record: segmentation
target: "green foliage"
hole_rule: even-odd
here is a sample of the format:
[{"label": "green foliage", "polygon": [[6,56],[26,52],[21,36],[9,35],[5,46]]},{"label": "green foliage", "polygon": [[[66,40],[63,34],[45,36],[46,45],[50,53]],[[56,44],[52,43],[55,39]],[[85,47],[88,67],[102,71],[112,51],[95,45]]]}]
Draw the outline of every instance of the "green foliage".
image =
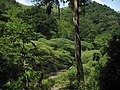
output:
[{"label": "green foliage", "polygon": [[58,25],[57,21],[54,17],[53,15],[47,15],[45,9],[39,6],[35,6],[30,9],[23,10],[23,11],[18,14],[18,17],[22,18],[25,23],[29,23],[32,27],[32,28],[35,32],[40,33],[45,36],[46,36],[47,39],[49,39],[56,36],[56,34],[58,31]]},{"label": "green foliage", "polygon": [[47,90],[51,88],[52,88],[55,83],[55,80],[53,79],[45,79],[47,80],[43,80],[42,83],[42,87],[43,89],[47,89]]},{"label": "green foliage", "polygon": [[[86,12],[84,16],[81,16],[80,23],[81,36],[82,40],[89,41],[90,41],[90,42],[99,37],[100,39],[101,40],[102,40],[102,36],[99,36],[103,34],[103,36],[107,38],[107,37],[110,38],[111,33],[112,35],[116,33],[115,32],[119,31],[120,28],[119,27],[118,13],[112,10],[105,6],[100,5],[94,2],[93,3],[88,5],[88,6],[85,7],[85,10]],[[95,44],[99,44],[97,43],[95,42]],[[108,34],[108,35],[105,34],[109,33]],[[106,39],[105,43],[107,41]]]},{"label": "green foliage", "polygon": [[[58,30],[57,37],[62,38],[66,38],[72,40],[74,40],[73,31],[74,33],[73,29],[72,24],[65,20],[61,19],[59,22]],[[63,17],[62,15],[61,17]]]},{"label": "green foliage", "polygon": [[85,41],[81,41],[81,43],[82,51],[89,50],[95,49],[94,48],[94,46],[92,44]]},{"label": "green foliage", "polygon": [[[110,39],[112,35],[119,34],[120,29],[119,20],[119,13],[116,12],[110,9],[109,7],[98,4],[95,2],[91,2],[91,4],[89,4],[86,6],[85,7],[85,13],[84,15],[80,14],[80,22],[79,20],[80,26],[79,25],[80,30],[80,34],[81,38],[82,41],[86,41],[90,43],[93,43],[96,49],[101,49],[99,48],[103,46],[104,45],[102,44],[107,45],[103,43],[105,43]],[[60,21],[64,23],[64,29],[60,30],[60,31],[62,35],[62,30],[65,30],[65,28],[69,28],[69,25],[70,25],[74,24],[72,23],[72,19],[71,17],[73,16],[72,11],[68,8],[64,8],[62,9],[61,10],[61,18],[65,21]],[[71,35],[75,34],[70,32],[70,31],[67,31],[67,34],[65,36],[69,35],[73,34]],[[65,26],[67,21],[68,22],[71,24],[66,25],[68,26]],[[103,36],[106,39],[104,40],[103,41]],[[72,26],[71,29],[68,30],[74,29],[73,28]],[[68,38],[72,40],[74,39],[70,38]],[[60,24],[60,28],[62,28],[61,26]],[[65,33],[64,31],[63,35]],[[109,35],[106,35],[107,34]]]},{"label": "green foliage", "polygon": [[[99,90],[98,80],[99,72],[100,63],[98,62],[100,62],[102,57],[99,50],[91,50],[89,51],[84,51],[82,54],[83,65],[84,69],[85,81],[85,87],[86,89],[95,90]],[[96,58],[94,61],[94,54],[97,53],[98,53],[99,58],[100,57],[98,61],[96,61]]]},{"label": "green foliage", "polygon": [[111,38],[112,37],[110,33],[106,32],[108,33],[105,33],[98,35],[95,37],[94,42],[95,43],[97,48],[100,47],[102,47],[107,46],[108,42]]},{"label": "green foliage", "polygon": [[[85,78],[85,87],[86,89],[95,90],[99,90],[99,79],[100,71],[99,73],[100,67],[101,67],[105,65],[106,56],[103,56],[101,55],[99,50],[91,50],[89,51],[84,51],[82,54],[82,58],[84,65],[83,63]],[[68,89],[78,89],[77,84],[76,70],[76,66],[71,66],[69,69],[64,72],[65,71],[62,71],[58,73],[57,74],[54,78],[50,78],[55,81],[55,85],[53,85],[53,87],[57,87],[61,86],[61,88]],[[99,61],[93,60],[94,54],[97,53],[98,53],[99,57],[100,57]],[[83,89],[81,85],[81,88],[80,86],[81,90]]]},{"label": "green foliage", "polygon": [[[74,35],[72,19],[73,14],[71,9],[67,8],[62,8],[61,11],[60,19],[59,21],[55,10],[51,15],[46,14],[46,6],[42,6],[38,5],[29,7],[24,6],[18,3],[14,0],[0,0],[0,89],[7,90],[20,90],[24,89],[37,90],[52,89],[56,87],[67,89],[71,89],[73,90],[79,88],[77,87],[76,72],[76,68],[74,58]],[[84,68],[85,80],[85,85],[86,89],[93,90],[99,90],[99,84],[98,80],[100,68],[105,66],[107,61],[107,57],[105,48],[108,44],[108,40],[110,40],[112,36],[120,34],[120,21],[119,14],[105,6],[100,5],[94,2],[89,5],[85,7],[85,15],[80,15],[80,27],[81,39],[82,59]],[[116,52],[112,52],[113,58]],[[52,72],[56,76],[50,76]],[[115,41],[112,45],[116,44]],[[114,51],[118,51],[119,54],[119,49],[117,50]],[[45,2],[48,3],[49,0]]]},{"label": "green foliage", "polygon": [[[68,51],[73,51],[70,49],[73,49],[72,45],[70,46],[67,45],[73,42],[72,41],[65,39],[54,39],[48,40],[44,39],[39,39],[39,41],[34,41],[37,40],[35,37],[39,37],[38,34],[37,34],[32,31],[30,26],[25,24],[20,24],[20,22],[15,23],[13,22],[9,22],[7,23],[6,24],[6,32],[4,32],[4,36],[1,38],[0,39],[1,44],[0,49],[2,57],[5,61],[2,66],[2,71],[0,72],[2,76],[0,78],[7,79],[3,82],[2,80],[1,86],[4,85],[2,88],[10,89],[14,89],[31,88],[35,89],[36,87],[40,88],[39,83],[40,85],[41,79],[45,78],[45,75],[43,78],[42,74],[48,74],[51,72],[57,72],[58,70],[70,67],[72,65],[73,57],[72,57],[70,52]],[[58,44],[58,40],[59,42],[61,41],[65,43],[66,44],[60,44],[62,45],[61,48]],[[7,75],[3,75],[6,74],[7,69],[12,72],[7,72],[7,74]],[[29,88],[27,85],[26,87],[26,82],[29,83]],[[9,75],[8,73],[12,74],[11,75],[10,77],[6,76]],[[4,65],[8,66],[6,67],[6,69]],[[31,85],[35,85],[35,86],[34,87]],[[13,68],[10,67],[13,66]],[[37,83],[37,86],[35,84]],[[34,82],[36,83],[31,83]],[[35,36],[36,35],[38,36]],[[56,46],[58,47],[55,47]],[[26,69],[28,70],[25,70]],[[13,77],[15,78],[12,78]],[[31,81],[28,81],[29,80]],[[17,84],[18,83],[20,84]]]}]

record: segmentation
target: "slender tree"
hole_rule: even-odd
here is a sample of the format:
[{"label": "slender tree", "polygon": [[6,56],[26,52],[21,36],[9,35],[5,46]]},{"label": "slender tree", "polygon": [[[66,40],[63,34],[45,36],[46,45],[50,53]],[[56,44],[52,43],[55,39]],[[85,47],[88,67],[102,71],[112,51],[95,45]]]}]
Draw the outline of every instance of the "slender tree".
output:
[{"label": "slender tree", "polygon": [[73,19],[75,34],[75,58],[77,65],[77,73],[78,87],[80,83],[82,80],[84,83],[84,78],[83,69],[81,57],[81,43],[79,31],[79,0],[74,0],[74,15]]}]

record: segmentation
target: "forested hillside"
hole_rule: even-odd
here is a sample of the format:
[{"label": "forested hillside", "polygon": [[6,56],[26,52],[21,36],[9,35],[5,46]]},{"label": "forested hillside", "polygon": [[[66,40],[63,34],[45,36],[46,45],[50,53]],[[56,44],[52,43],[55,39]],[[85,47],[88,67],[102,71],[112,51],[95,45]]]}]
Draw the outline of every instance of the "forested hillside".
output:
[{"label": "forested hillside", "polygon": [[[69,90],[78,90],[77,84],[76,69],[76,62],[74,58],[75,48],[75,38],[74,40],[75,35],[73,23],[73,13],[71,8],[67,7],[60,9],[60,16],[54,5],[52,12],[47,11],[45,6],[38,5],[30,6],[25,6],[20,4],[14,0],[0,0],[0,89],[3,90]],[[81,39],[81,48],[84,74],[85,82],[85,86],[86,90],[120,90],[114,88],[119,88],[120,80],[120,66],[119,62],[120,56],[120,13],[116,12],[105,5],[101,5],[95,2],[91,2],[83,8],[80,14],[79,24]],[[79,90],[84,90],[82,84]]]}]

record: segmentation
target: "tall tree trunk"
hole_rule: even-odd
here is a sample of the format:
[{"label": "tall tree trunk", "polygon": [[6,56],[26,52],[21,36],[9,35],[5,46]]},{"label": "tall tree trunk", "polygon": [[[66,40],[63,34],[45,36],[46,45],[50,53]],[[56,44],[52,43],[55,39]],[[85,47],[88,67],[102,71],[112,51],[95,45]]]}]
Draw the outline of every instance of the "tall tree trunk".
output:
[{"label": "tall tree trunk", "polygon": [[73,19],[75,34],[75,58],[77,66],[77,77],[78,81],[78,85],[79,87],[80,83],[84,82],[84,78],[83,69],[81,57],[81,43],[79,31],[79,9],[78,11],[79,7],[79,0],[74,0],[74,15]]}]

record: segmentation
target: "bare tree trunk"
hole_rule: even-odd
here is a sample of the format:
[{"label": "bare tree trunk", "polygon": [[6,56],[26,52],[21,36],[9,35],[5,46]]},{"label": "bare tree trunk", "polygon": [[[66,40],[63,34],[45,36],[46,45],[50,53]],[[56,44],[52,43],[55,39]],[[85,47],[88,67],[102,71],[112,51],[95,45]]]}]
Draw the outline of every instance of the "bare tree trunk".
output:
[{"label": "bare tree trunk", "polygon": [[77,65],[77,77],[78,81],[78,85],[79,87],[80,83],[84,82],[84,78],[83,69],[81,57],[81,43],[79,31],[79,9],[78,11],[79,7],[79,0],[74,0],[74,15],[73,19],[75,34],[75,58]]}]

